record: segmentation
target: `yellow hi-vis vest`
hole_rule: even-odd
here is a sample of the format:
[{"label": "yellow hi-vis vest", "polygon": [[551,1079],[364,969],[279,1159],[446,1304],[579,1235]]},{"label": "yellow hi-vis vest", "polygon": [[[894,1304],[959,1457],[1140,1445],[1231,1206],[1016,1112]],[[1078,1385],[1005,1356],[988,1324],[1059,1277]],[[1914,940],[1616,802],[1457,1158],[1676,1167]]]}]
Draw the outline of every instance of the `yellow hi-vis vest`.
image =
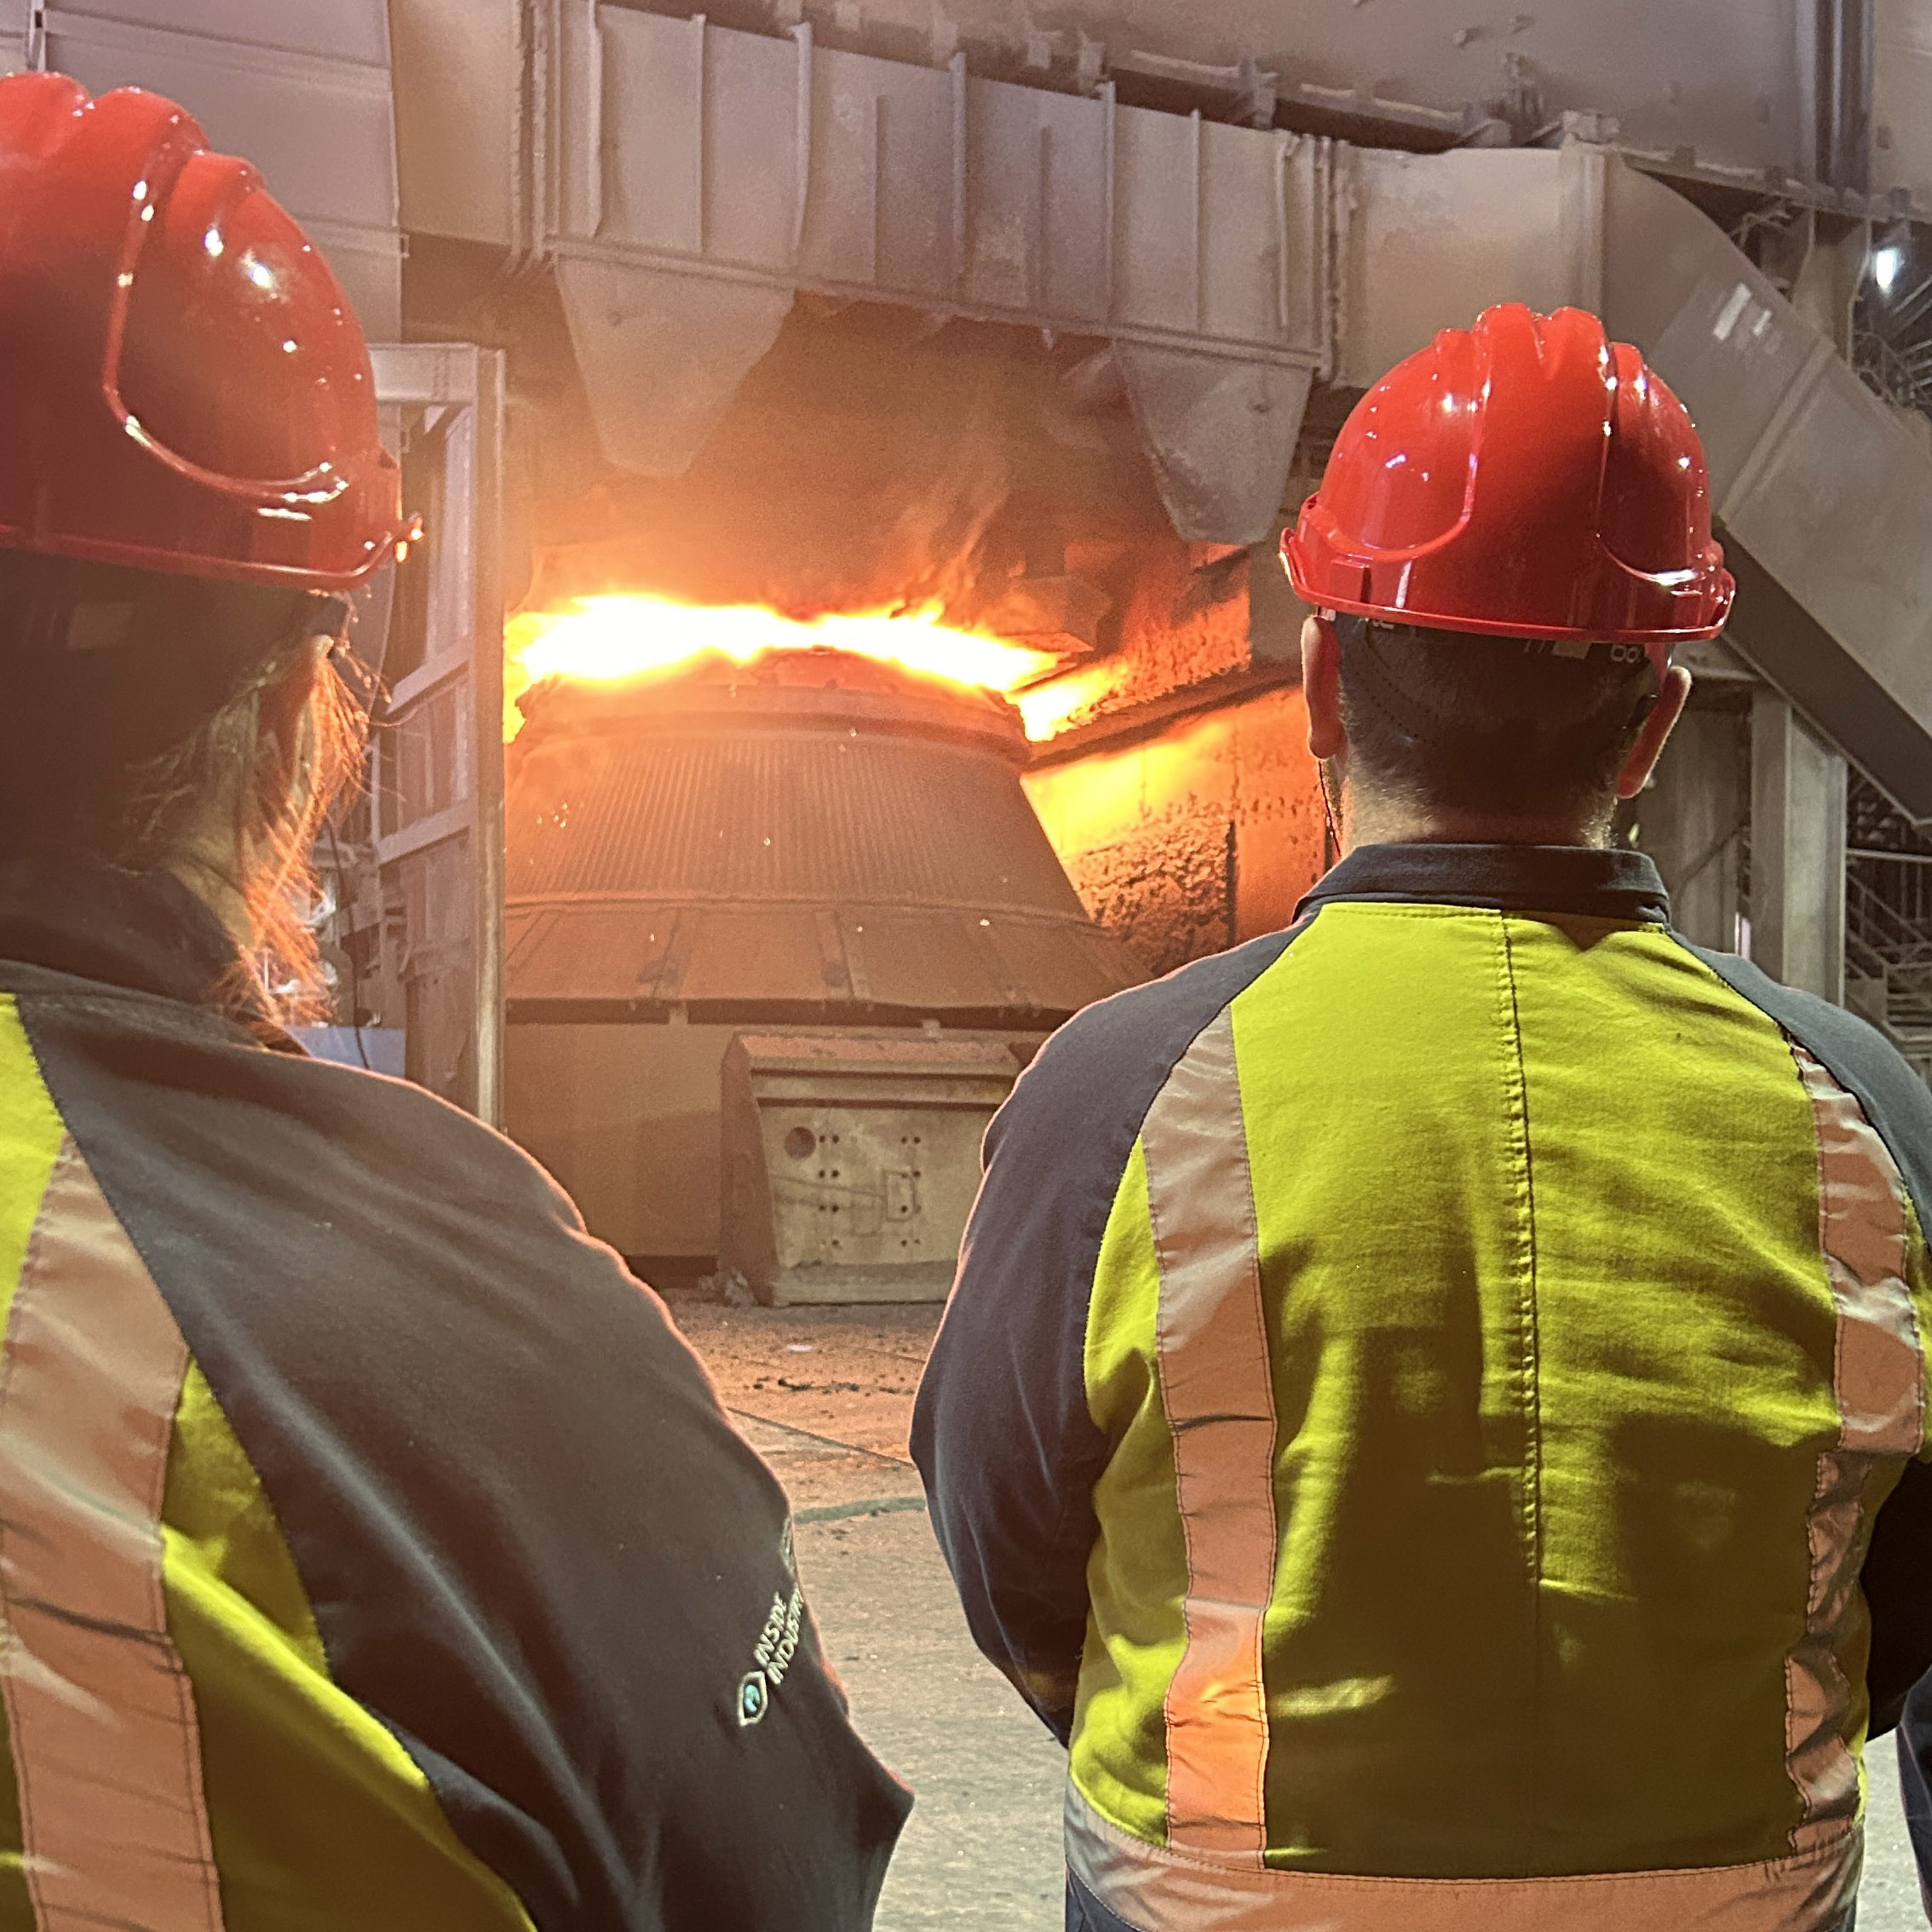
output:
[{"label": "yellow hi-vis vest", "polygon": [[1858,1879],[1862,1745],[1876,1693],[1885,1723],[1932,1653],[1932,1565],[1888,1595],[1860,1588],[1875,1522],[1925,1533],[1928,1262],[1919,1216],[1932,1192],[1932,1095],[1869,1027],[1674,935],[1654,868],[1634,852],[1395,846],[1358,852],[1323,883],[1296,927],[1094,1008],[1049,1044],[995,1124],[957,1288],[920,1398],[914,1444],[977,1639],[1069,1743],[1068,1856],[1074,1877],[1131,1932],[1820,1931],[1841,1921]]}]

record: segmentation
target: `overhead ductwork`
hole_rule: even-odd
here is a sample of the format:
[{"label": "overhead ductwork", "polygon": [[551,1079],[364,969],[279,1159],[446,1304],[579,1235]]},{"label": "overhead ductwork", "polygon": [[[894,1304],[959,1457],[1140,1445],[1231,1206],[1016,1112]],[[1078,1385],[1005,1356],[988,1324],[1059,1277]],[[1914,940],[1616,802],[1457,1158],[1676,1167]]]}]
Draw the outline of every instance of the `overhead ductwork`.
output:
[{"label": "overhead ductwork", "polygon": [[593,405],[597,436],[604,456],[620,468],[647,476],[681,476],[716,428],[750,369],[771,349],[793,302],[792,292],[599,257],[566,257],[555,265],[558,284],[578,364]]},{"label": "overhead ductwork", "polygon": [[553,12],[531,248],[553,258],[607,457],[643,474],[678,474],[773,338],[796,290],[1113,340],[1176,528],[1192,539],[1251,543],[1267,535],[1291,463],[1308,388],[1326,347],[1327,143],[1120,106],[1107,86],[1088,97],[975,78],[961,54],[936,69],[819,47],[806,24],[784,39],[577,0],[560,0]]}]

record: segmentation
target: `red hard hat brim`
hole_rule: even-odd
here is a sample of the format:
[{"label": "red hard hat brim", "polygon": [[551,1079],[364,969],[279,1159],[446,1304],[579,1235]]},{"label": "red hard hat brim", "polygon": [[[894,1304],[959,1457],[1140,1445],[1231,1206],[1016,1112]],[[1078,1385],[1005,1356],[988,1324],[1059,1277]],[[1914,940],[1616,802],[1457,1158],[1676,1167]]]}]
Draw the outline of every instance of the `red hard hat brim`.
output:
[{"label": "red hard hat brim", "polygon": [[399,470],[397,503],[387,539],[359,561],[331,571],[315,561],[283,564],[258,559],[240,560],[216,552],[86,538],[31,533],[0,525],[0,549],[20,550],[167,574],[194,576],[220,581],[342,593],[359,589],[386,565],[403,560],[423,535],[422,518],[405,515],[400,508]]},{"label": "red hard hat brim", "polygon": [[1372,598],[1351,598],[1333,594],[1331,587],[1318,586],[1298,564],[1296,529],[1285,531],[1279,550],[1283,566],[1297,597],[1324,614],[1348,614],[1430,630],[1531,640],[1638,644],[1665,658],[1679,646],[1716,637],[1726,626],[1735,599],[1735,579],[1728,570],[1718,566],[1710,586],[1706,612],[1699,623],[1677,628],[1555,625],[1540,622],[1513,622],[1506,618],[1463,613]]}]

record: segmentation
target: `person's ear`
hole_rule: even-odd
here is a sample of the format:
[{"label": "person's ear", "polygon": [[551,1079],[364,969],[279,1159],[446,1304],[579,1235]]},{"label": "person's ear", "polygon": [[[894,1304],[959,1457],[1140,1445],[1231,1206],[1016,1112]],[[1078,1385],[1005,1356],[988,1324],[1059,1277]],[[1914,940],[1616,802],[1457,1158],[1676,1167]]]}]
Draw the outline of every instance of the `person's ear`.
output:
[{"label": "person's ear", "polygon": [[1663,675],[1659,694],[1619,771],[1617,789],[1619,800],[1634,799],[1648,782],[1670,733],[1683,713],[1693,687],[1691,672],[1680,666],[1670,666]]},{"label": "person's ear", "polygon": [[1308,714],[1308,747],[1318,762],[1333,759],[1345,749],[1347,742],[1341,695],[1339,641],[1331,618],[1312,613],[1304,623],[1301,637],[1304,695]]}]

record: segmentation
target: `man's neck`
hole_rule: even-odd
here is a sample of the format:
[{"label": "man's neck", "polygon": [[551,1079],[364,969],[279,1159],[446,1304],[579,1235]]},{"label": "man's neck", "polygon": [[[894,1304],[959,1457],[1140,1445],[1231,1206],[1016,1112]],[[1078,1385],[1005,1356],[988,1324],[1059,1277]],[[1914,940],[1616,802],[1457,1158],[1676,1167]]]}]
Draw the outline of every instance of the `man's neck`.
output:
[{"label": "man's neck", "polygon": [[1508,844],[1606,848],[1611,840],[1608,813],[1586,817],[1563,815],[1544,818],[1504,817],[1452,811],[1429,811],[1373,795],[1358,797],[1353,786],[1343,787],[1340,844],[1344,854],[1366,845],[1413,843]]}]

